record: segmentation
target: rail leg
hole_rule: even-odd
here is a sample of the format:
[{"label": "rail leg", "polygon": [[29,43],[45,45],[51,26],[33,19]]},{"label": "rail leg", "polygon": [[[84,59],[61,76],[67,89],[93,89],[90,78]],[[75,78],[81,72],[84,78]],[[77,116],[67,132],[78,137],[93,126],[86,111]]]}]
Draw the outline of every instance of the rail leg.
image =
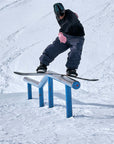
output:
[{"label": "rail leg", "polygon": [[32,89],[31,84],[27,83],[28,93],[28,100],[31,99],[32,99]]},{"label": "rail leg", "polygon": [[66,99],[66,116],[67,118],[72,117],[72,100],[71,91],[71,87],[70,87],[66,85],[65,85]]},{"label": "rail leg", "polygon": [[39,88],[39,106],[42,107],[44,106],[44,102],[43,91],[43,87]]},{"label": "rail leg", "polygon": [[49,77],[48,78],[48,96],[49,104],[49,108],[53,107],[54,106],[53,101],[53,79]]}]

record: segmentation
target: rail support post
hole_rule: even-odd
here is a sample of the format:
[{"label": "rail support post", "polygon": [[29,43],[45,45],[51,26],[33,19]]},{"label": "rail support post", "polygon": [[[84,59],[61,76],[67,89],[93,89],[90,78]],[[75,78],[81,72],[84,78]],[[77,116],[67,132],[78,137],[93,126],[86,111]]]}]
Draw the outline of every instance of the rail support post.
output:
[{"label": "rail support post", "polygon": [[44,106],[44,102],[43,91],[43,87],[39,88],[39,106],[42,107]]},{"label": "rail support post", "polygon": [[53,79],[49,77],[48,78],[48,96],[49,104],[49,108],[53,107],[54,106],[53,101]]},{"label": "rail support post", "polygon": [[66,99],[66,116],[67,118],[72,117],[72,100],[71,91],[71,87],[70,87],[66,85],[65,85]]},{"label": "rail support post", "polygon": [[32,89],[31,84],[27,83],[28,93],[28,100],[31,99],[32,99]]}]

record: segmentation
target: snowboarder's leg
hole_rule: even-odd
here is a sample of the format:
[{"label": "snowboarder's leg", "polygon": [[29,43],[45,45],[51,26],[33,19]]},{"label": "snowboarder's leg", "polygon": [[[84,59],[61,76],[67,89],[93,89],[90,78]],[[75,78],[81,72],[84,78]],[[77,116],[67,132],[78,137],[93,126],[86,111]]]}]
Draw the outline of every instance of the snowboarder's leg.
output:
[{"label": "snowboarder's leg", "polygon": [[67,44],[65,44],[61,43],[59,39],[58,40],[58,36],[55,41],[46,48],[43,53],[40,57],[40,63],[45,64],[47,66],[61,53],[65,51],[69,48]]},{"label": "snowboarder's leg", "polygon": [[80,63],[82,51],[84,40],[84,38],[78,38],[74,39],[74,41],[71,41],[70,53],[69,51],[68,56],[66,66],[68,69],[73,70],[78,69],[78,67]]}]

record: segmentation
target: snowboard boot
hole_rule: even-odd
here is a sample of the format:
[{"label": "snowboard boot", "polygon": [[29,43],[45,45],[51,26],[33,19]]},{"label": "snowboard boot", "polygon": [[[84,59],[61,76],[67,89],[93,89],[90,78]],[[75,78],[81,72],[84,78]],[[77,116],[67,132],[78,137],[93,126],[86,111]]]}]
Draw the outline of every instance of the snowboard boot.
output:
[{"label": "snowboard boot", "polygon": [[47,66],[44,64],[40,63],[40,64],[36,70],[37,73],[45,73],[47,70]]},{"label": "snowboard boot", "polygon": [[77,77],[78,75],[76,71],[76,69],[67,69],[66,71],[66,75],[70,76]]}]

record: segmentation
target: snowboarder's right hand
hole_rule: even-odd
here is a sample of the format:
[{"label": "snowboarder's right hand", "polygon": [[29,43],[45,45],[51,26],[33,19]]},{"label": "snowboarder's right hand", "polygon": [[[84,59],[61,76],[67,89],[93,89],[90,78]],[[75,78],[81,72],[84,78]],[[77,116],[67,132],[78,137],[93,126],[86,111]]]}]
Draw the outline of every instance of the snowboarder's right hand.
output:
[{"label": "snowboarder's right hand", "polygon": [[66,43],[67,39],[63,34],[62,32],[59,32],[58,37],[61,43]]}]

